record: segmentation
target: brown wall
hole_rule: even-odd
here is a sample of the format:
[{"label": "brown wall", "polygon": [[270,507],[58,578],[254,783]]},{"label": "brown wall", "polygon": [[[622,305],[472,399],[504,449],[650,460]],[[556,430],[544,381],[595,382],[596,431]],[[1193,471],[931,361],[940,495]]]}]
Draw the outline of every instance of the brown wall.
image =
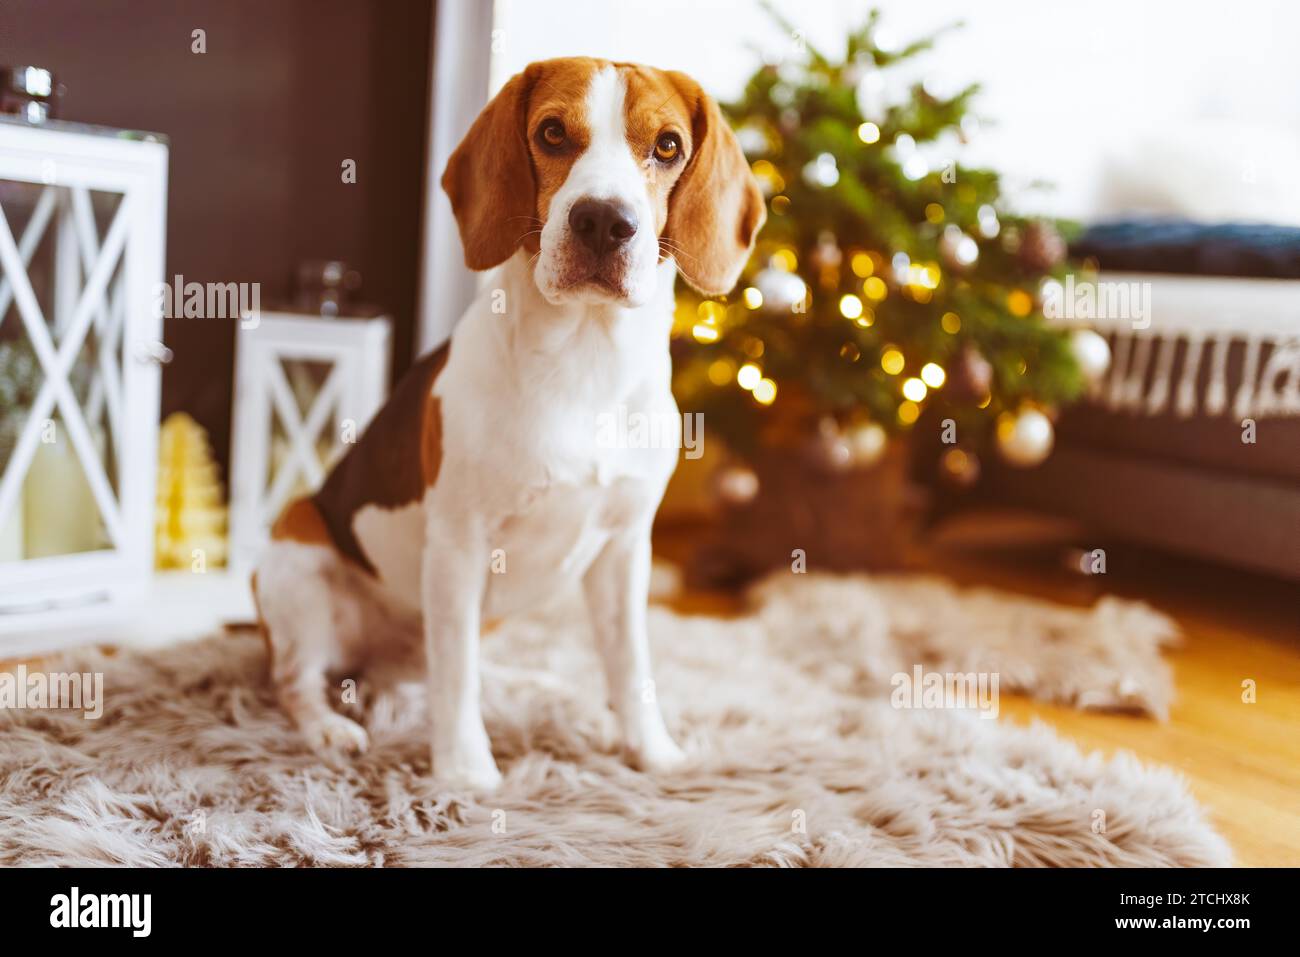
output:
[{"label": "brown wall", "polygon": [[[345,258],[363,274],[362,296],[395,316],[395,372],[409,365],[417,290],[432,0],[0,0],[0,64],[36,64],[51,69],[66,87],[60,118],[165,133],[171,141],[166,274],[200,282],[261,282],[262,303],[289,295],[297,262],[310,258]],[[223,467],[228,457],[235,323],[218,319],[172,319],[165,335],[176,356],[163,379],[163,414],[184,408],[208,428]],[[341,162],[349,157],[357,162],[357,184],[341,183]],[[206,30],[207,53],[191,53],[191,32]]]}]

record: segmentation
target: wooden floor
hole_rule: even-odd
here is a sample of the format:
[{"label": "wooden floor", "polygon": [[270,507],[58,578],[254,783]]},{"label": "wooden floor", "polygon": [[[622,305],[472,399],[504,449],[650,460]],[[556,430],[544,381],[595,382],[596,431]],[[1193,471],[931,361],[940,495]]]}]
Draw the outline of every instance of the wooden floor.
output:
[{"label": "wooden floor", "polygon": [[[1087,750],[1128,750],[1143,758],[1179,769],[1233,848],[1238,863],[1245,866],[1300,866],[1300,585],[1108,546],[1106,576],[1086,577],[1068,569],[1059,533],[1003,515],[976,517],[947,528],[918,550],[914,565],[943,573],[965,584],[983,584],[1078,605],[1088,605],[1105,592],[1144,600],[1178,620],[1185,634],[1185,646],[1170,654],[1178,695],[1167,722],[1131,716],[1083,712],[1008,695],[1001,702],[1001,719],[1025,723],[1039,718]],[[736,611],[735,599],[723,593],[689,589],[672,604],[691,612],[725,614]],[[657,532],[656,549],[666,557],[684,558],[691,535],[678,528]],[[1243,680],[1255,681],[1256,703],[1243,703]]]}]

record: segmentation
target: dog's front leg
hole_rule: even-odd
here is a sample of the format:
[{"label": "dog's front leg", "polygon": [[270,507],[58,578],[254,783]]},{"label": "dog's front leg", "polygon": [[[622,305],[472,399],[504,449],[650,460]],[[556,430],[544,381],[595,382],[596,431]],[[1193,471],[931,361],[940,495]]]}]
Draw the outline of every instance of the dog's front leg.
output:
[{"label": "dog's front leg", "polygon": [[682,763],[684,756],[667,731],[661,713],[652,676],[647,633],[647,616],[651,555],[648,526],[623,532],[606,545],[584,577],[584,589],[594,632],[604,664],[610,703],[622,726],[625,751],[630,762],[643,770],[668,770]]},{"label": "dog's front leg", "polygon": [[502,779],[493,758],[480,707],[479,632],[487,569],[483,535],[463,516],[449,520],[437,515],[429,515],[422,564],[421,587],[432,738],[433,773],[439,781],[453,787],[492,791]]}]

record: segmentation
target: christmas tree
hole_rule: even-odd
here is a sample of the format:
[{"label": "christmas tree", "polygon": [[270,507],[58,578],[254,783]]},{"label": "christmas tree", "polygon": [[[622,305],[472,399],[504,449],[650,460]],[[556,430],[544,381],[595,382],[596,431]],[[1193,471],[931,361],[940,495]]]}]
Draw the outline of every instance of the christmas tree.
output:
[{"label": "christmas tree", "polygon": [[948,423],[957,438],[941,464],[959,481],[969,476],[990,436],[1013,464],[1032,465],[1050,452],[1054,409],[1079,394],[1083,381],[1071,332],[1047,324],[1041,310],[1044,284],[1064,272],[1065,242],[1053,224],[1011,216],[1002,206],[998,175],[946,159],[976,126],[969,109],[977,85],[943,97],[919,82],[891,97],[891,70],[933,46],[935,35],[896,50],[881,42],[877,11],[848,38],[843,60],[835,61],[800,41],[783,64],[763,66],[749,81],[740,100],[724,107],[767,197],[769,218],[736,292],[728,298],[701,300],[682,285],[676,316],[677,392],[682,409],[700,412],[742,458],[764,448],[804,447],[834,466],[868,465],[880,457],[891,436],[905,435],[920,422]]}]

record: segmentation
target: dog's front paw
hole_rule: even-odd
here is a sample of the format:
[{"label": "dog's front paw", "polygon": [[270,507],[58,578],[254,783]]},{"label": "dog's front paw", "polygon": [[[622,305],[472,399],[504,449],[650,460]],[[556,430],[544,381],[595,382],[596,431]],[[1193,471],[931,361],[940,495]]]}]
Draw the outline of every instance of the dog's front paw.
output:
[{"label": "dog's front paw", "polygon": [[492,792],[498,789],[502,781],[502,776],[489,751],[486,755],[470,756],[457,754],[443,755],[434,754],[433,765],[434,776],[439,783],[453,790],[481,792]]},{"label": "dog's front paw", "polygon": [[629,743],[625,750],[626,757],[629,764],[641,771],[655,773],[665,773],[678,769],[688,761],[687,756],[665,731],[662,735],[654,735],[637,744]]},{"label": "dog's front paw", "polygon": [[302,732],[310,748],[318,754],[338,754],[359,755],[365,752],[369,745],[368,735],[364,728],[356,722],[339,713],[332,713],[302,726]]}]

